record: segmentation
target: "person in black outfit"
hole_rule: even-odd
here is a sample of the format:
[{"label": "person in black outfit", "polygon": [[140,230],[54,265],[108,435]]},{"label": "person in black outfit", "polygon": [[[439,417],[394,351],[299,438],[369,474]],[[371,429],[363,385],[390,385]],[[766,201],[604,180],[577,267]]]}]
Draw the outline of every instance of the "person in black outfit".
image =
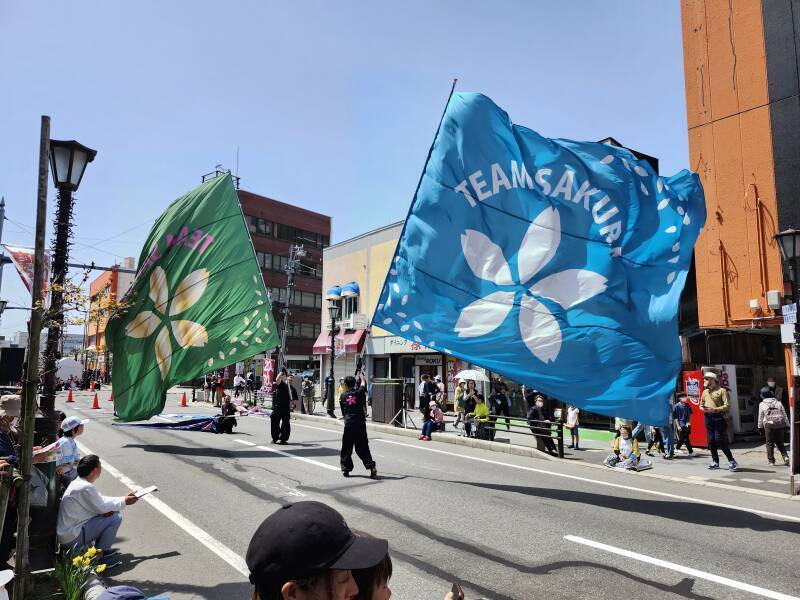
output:
[{"label": "person in black outfit", "polygon": [[279,443],[283,445],[287,445],[290,434],[290,409],[291,397],[290,386],[287,382],[286,368],[282,368],[276,379],[276,384],[273,393],[272,412],[270,417],[271,421],[271,429],[272,443]]},{"label": "person in black outfit", "polygon": [[[469,414],[475,411],[478,396],[480,396],[476,388],[476,382],[473,380],[467,380],[467,386],[464,395],[464,407],[465,415]],[[465,417],[464,426],[465,433],[468,438],[472,435],[472,425],[471,420]]]},{"label": "person in black outfit", "polygon": [[359,384],[356,388],[356,379],[352,376],[346,377],[344,382],[347,390],[340,395],[339,402],[344,422],[344,426],[340,456],[340,463],[343,475],[348,477],[354,466],[352,458],[352,454],[354,447],[357,455],[362,461],[366,469],[370,470],[370,476],[373,480],[378,478],[376,464],[371,455],[366,428],[366,381],[363,374],[359,373]]},{"label": "person in black outfit", "polygon": [[[550,433],[550,421],[547,417],[544,408],[544,399],[542,395],[533,392],[525,397],[529,407],[527,417],[531,431],[536,437],[537,449],[541,451],[544,449],[551,454],[557,454],[556,448]],[[531,405],[531,396],[533,402]]]},{"label": "person in black outfit", "polygon": [[236,408],[232,403],[229,395],[226,395],[221,409],[221,416],[219,419],[219,427],[218,429],[219,433],[224,433],[233,434],[233,427],[237,426],[237,421],[235,417],[236,413],[237,413]]},{"label": "person in black outfit", "polygon": [[508,395],[508,386],[504,383],[499,383],[495,389],[495,393],[490,397],[489,406],[492,415],[490,419],[492,423],[490,434],[490,439],[493,440],[495,435],[496,429],[497,415],[503,415],[506,417],[505,421],[506,429],[510,432],[510,422],[508,418],[510,415],[510,399]]}]

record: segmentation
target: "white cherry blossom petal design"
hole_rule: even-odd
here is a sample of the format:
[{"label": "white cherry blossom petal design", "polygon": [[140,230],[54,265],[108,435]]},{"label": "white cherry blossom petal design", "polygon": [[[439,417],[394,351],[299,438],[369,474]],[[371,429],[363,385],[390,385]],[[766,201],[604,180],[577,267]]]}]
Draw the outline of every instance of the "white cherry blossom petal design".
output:
[{"label": "white cherry blossom petal design", "polygon": [[549,206],[539,214],[529,227],[521,243],[517,258],[520,279],[520,283],[525,284],[546,264],[550,261],[555,254],[559,245],[561,229],[559,212]]},{"label": "white cherry blossom petal design", "polygon": [[199,269],[192,272],[183,279],[177,287],[170,306],[169,316],[174,316],[183,312],[195,304],[203,294],[205,292],[210,274],[207,269]]},{"label": "white cherry blossom petal design", "polygon": [[562,343],[562,335],[560,326],[550,311],[541,302],[528,295],[522,297],[520,302],[519,325],[522,339],[531,353],[544,363],[555,361],[560,351]]},{"label": "white cherry blossom petal design", "polygon": [[150,336],[157,329],[161,322],[157,315],[150,311],[143,311],[134,317],[134,318],[126,327],[125,332],[127,336],[134,338],[145,338]]},{"label": "white cherry blossom petal design", "polygon": [[203,347],[208,341],[208,335],[206,329],[201,324],[186,320],[171,321],[172,331],[178,343],[182,348],[195,347]]},{"label": "white cherry blossom petal design", "polygon": [[467,230],[460,238],[464,257],[475,276],[484,281],[490,281],[498,285],[515,285],[512,277],[510,268],[503,254],[502,249],[481,232],[474,230]]},{"label": "white cherry blossom petal design", "polygon": [[466,338],[478,337],[494,331],[506,318],[513,307],[515,292],[498,291],[490,294],[471,303],[462,310],[454,329],[459,337]]},{"label": "white cherry blossom petal design", "polygon": [[158,313],[165,314],[169,293],[166,275],[165,271],[160,266],[156,266],[153,270],[150,276],[150,283],[149,296],[155,305],[154,308]]},{"label": "white cherry blossom petal design", "polygon": [[171,341],[169,331],[166,327],[162,327],[156,337],[155,346],[156,359],[161,375],[162,381],[167,379],[170,370],[172,349]]},{"label": "white cherry blossom petal design", "polygon": [[582,269],[568,269],[548,276],[536,282],[529,290],[534,296],[551,299],[561,305],[564,309],[568,309],[586,300],[604,292],[607,287],[607,279],[598,273]]}]

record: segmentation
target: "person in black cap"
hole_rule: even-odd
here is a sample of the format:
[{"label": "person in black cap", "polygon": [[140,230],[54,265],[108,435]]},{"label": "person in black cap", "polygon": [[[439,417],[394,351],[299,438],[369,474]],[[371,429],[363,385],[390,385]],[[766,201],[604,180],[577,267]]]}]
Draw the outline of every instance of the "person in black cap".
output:
[{"label": "person in black cap", "polygon": [[357,597],[358,588],[350,570],[371,568],[382,561],[388,552],[388,542],[383,539],[356,536],[339,513],[326,505],[314,500],[284,505],[264,520],[253,535],[246,554],[246,563],[250,572],[249,581],[255,586],[253,600],[351,600]]}]

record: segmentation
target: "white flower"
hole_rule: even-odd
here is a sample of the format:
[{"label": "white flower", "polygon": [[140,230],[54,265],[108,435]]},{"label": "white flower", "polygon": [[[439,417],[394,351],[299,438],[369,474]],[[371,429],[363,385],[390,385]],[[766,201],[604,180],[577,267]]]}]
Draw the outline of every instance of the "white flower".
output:
[{"label": "white flower", "polygon": [[461,237],[462,250],[469,266],[476,277],[493,283],[501,289],[471,303],[463,309],[454,328],[460,338],[474,338],[489,334],[501,325],[519,298],[519,328],[522,339],[531,353],[543,362],[554,362],[558,356],[562,345],[562,331],[555,317],[540,299],[544,298],[554,301],[566,310],[606,290],[607,279],[600,274],[582,269],[568,269],[537,280],[536,275],[554,256],[560,243],[561,231],[559,213],[549,206],[538,215],[528,229],[521,243],[517,256],[519,281],[514,280],[511,269],[503,254],[502,249],[481,232],[468,229]]},{"label": "white flower", "polygon": [[170,303],[169,289],[165,271],[157,265],[150,276],[149,296],[154,303],[154,311],[143,311],[137,314],[126,327],[126,335],[133,338],[147,338],[157,330],[163,322],[164,326],[160,328],[155,340],[155,353],[162,380],[166,380],[171,366],[172,346],[170,328],[180,348],[203,347],[208,341],[208,335],[204,325],[186,320],[172,320],[171,318],[183,312],[195,304],[205,292],[210,274],[206,269],[198,269],[186,276],[177,287]]}]

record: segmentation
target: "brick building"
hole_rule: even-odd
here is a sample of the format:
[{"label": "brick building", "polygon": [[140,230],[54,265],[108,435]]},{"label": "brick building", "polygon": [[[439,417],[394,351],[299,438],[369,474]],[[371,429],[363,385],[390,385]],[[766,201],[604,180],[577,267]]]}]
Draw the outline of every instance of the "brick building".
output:
[{"label": "brick building", "polygon": [[301,259],[301,267],[295,272],[293,293],[288,300],[290,312],[286,343],[286,359],[288,369],[301,369],[314,368],[312,345],[319,334],[322,303],[322,250],[330,244],[331,217],[239,189],[238,195],[251,236],[267,290],[270,294],[275,318],[280,334],[283,320],[282,311],[287,301],[286,293],[287,277],[286,268],[291,244],[298,244],[304,247],[307,255]]},{"label": "brick building", "polygon": [[681,316],[686,345],[684,359],[693,365],[726,365],[737,396],[733,417],[736,433],[754,431],[758,389],[771,374],[786,388],[785,357],[778,332],[782,304],[791,287],[784,279],[779,251],[773,235],[788,228],[800,228],[800,78],[800,36],[798,4],[787,0],[681,0],[688,132],[691,169],[699,173],[705,190],[708,219],[695,250],[695,286],[688,284]]}]

